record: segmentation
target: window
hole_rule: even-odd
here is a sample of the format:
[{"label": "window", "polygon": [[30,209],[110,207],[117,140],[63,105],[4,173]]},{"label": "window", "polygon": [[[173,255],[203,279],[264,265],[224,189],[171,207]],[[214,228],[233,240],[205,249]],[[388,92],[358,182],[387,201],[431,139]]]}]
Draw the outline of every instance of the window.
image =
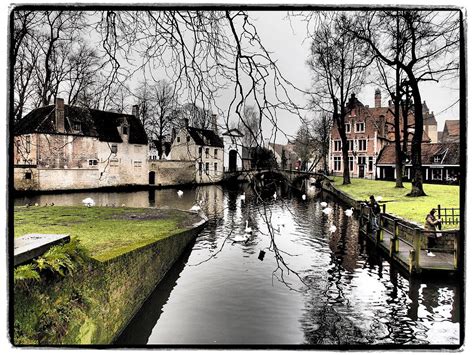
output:
[{"label": "window", "polygon": [[89,166],[97,166],[98,164],[98,163],[97,159],[89,159],[88,162]]},{"label": "window", "polygon": [[353,151],[354,149],[354,140],[350,139],[352,140],[348,140],[348,143],[349,151]]},{"label": "window", "polygon": [[333,165],[334,171],[341,171],[341,157],[334,157],[334,163]]},{"label": "window", "polygon": [[72,124],[72,130],[76,132],[80,132],[81,130],[81,124],[82,123],[78,122],[73,121]]},{"label": "window", "polygon": [[134,161],[134,168],[138,168],[142,167],[142,161]]},{"label": "window", "polygon": [[202,171],[202,164],[203,166],[202,162],[199,162],[198,167],[199,172],[201,173]]},{"label": "window", "polygon": [[180,138],[179,135],[176,139],[177,143],[180,143]]},{"label": "window", "polygon": [[112,144],[111,147],[111,153],[116,154],[117,154],[118,150],[118,145],[116,144]]},{"label": "window", "polygon": [[30,172],[25,172],[25,177],[23,177],[27,180],[31,180],[32,178],[32,173]]},{"label": "window", "polygon": [[367,149],[367,141],[364,139],[363,139],[358,140],[358,150],[361,151],[366,151]]},{"label": "window", "polygon": [[373,157],[368,157],[368,171],[373,171]]},{"label": "window", "polygon": [[218,163],[214,163],[214,171],[217,172],[218,170]]},{"label": "window", "polygon": [[356,122],[356,127],[355,132],[359,133],[361,132],[365,132],[365,123],[363,122],[358,122],[357,124]]},{"label": "window", "polygon": [[217,159],[218,157],[218,149],[214,149],[214,158]]},{"label": "window", "polygon": [[349,156],[349,161],[348,159],[349,167],[349,171],[353,171],[354,169],[354,158],[353,156]]},{"label": "window", "polygon": [[350,133],[351,131],[351,124],[349,123],[345,123],[345,131],[346,133]]},{"label": "window", "polygon": [[125,125],[123,126],[122,127],[122,134],[124,135],[128,135],[128,127],[129,126]]},{"label": "window", "polygon": [[364,156],[360,157],[358,157],[358,165],[365,165],[366,163],[366,157]]},{"label": "window", "polygon": [[209,148],[206,148],[205,151],[205,157],[208,158],[209,158]]},{"label": "window", "polygon": [[189,134],[186,138],[186,141],[189,142],[190,142],[190,138]]},{"label": "window", "polygon": [[442,180],[442,169],[440,168],[433,168],[432,171],[432,180]]},{"label": "window", "polygon": [[208,173],[209,171],[209,162],[206,162],[205,168],[205,172]]},{"label": "window", "polygon": [[119,160],[117,159],[110,159],[110,162],[109,160],[110,167],[117,167],[119,164]]},{"label": "window", "polygon": [[18,154],[21,153],[20,147],[21,143],[20,140],[16,140],[16,150]]},{"label": "window", "polygon": [[340,140],[335,140],[334,143],[334,151],[341,151],[342,149],[342,141]]}]

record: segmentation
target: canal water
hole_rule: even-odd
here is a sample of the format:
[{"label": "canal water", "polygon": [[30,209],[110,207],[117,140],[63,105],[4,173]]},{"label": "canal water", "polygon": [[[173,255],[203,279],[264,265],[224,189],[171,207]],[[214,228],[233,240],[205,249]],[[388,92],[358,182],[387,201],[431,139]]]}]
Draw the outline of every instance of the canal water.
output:
[{"label": "canal water", "polygon": [[[198,201],[210,218],[209,224],[173,267],[118,339],[116,345],[273,345],[296,345],[300,344],[323,345],[388,345],[457,345],[460,341],[460,287],[453,281],[407,279],[374,252],[372,245],[358,236],[358,219],[345,214],[346,207],[338,204],[327,196],[318,196],[309,188],[306,200],[300,194],[292,196],[278,190],[277,195],[257,196],[247,187],[223,188],[219,186],[205,186],[194,189],[183,189],[183,196],[179,198],[175,189],[136,192],[49,194],[17,198],[15,205],[31,204],[80,205],[84,197],[91,197],[101,206],[165,207],[188,209]],[[320,202],[327,202],[332,211],[326,215]],[[245,232],[246,227],[253,229],[250,234]]]}]

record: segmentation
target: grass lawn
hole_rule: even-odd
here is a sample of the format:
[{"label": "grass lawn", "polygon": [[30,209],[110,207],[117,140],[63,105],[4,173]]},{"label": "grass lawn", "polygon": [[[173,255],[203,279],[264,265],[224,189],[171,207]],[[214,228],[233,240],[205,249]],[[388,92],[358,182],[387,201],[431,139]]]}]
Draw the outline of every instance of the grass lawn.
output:
[{"label": "grass lawn", "polygon": [[[442,185],[424,184],[423,187],[427,196],[413,198],[405,195],[411,191],[411,183],[404,183],[404,188],[395,188],[395,181],[369,180],[365,179],[351,178],[351,185],[342,185],[342,177],[336,177],[334,186],[357,200],[368,200],[370,195],[378,196],[382,196],[382,204],[386,203],[386,212],[423,225],[426,216],[432,208],[437,208],[439,203],[441,207],[452,208],[459,208],[460,204],[460,190],[459,186],[449,185]],[[454,226],[450,225],[445,227],[447,229],[458,228],[459,225]]]},{"label": "grass lawn", "polygon": [[47,206],[49,207],[14,207],[14,236],[18,237],[30,233],[37,233],[68,234],[79,239],[81,244],[85,247],[91,256],[100,261],[104,261],[134,249],[185,230],[192,219],[189,214],[181,211],[138,208],[86,207]]}]

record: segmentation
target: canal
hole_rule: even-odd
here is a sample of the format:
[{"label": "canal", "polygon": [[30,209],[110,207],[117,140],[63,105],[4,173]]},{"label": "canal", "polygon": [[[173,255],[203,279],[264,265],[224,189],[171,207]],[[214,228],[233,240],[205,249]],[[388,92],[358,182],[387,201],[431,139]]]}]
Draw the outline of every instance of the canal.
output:
[{"label": "canal", "polygon": [[[456,345],[460,343],[461,321],[461,289],[455,281],[407,279],[374,252],[373,247],[358,235],[358,220],[344,214],[345,208],[326,196],[315,196],[310,189],[306,198],[278,192],[276,197],[271,194],[260,199],[247,187],[223,188],[219,186],[205,186],[194,189],[183,189],[183,196],[179,199],[176,189],[129,192],[91,192],[64,194],[48,194],[16,198],[15,205],[31,204],[80,205],[84,197],[91,197],[101,206],[160,207],[188,209],[199,201],[210,219],[208,226],[174,266],[117,340],[116,345],[279,345],[311,344],[316,345]],[[327,215],[319,202],[327,202],[332,211]],[[245,232],[246,228],[252,228],[251,234]]]}]

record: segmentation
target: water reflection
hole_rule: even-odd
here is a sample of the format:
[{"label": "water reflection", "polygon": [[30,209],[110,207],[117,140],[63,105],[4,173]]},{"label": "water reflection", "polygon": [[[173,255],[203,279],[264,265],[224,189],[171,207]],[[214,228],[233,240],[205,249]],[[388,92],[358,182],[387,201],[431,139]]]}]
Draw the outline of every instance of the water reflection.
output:
[{"label": "water reflection", "polygon": [[[15,205],[33,204],[80,205],[84,197],[91,197],[101,206],[162,207],[186,209],[199,202],[210,218],[209,224],[197,239],[192,249],[170,272],[119,339],[118,344],[298,344],[339,345],[382,344],[415,345],[458,344],[460,335],[460,309],[461,295],[456,281],[408,279],[387,263],[376,251],[372,243],[359,236],[357,216],[349,217],[344,214],[345,207],[333,202],[330,197],[307,190],[308,199],[303,201],[300,194],[292,195],[292,191],[283,185],[278,187],[276,200],[272,190],[262,195],[263,201],[246,186],[235,186],[225,189],[218,186],[204,186],[197,189],[185,189],[182,198],[177,197],[177,189],[170,189],[117,193],[97,193],[49,194],[15,199]],[[235,243],[232,239],[245,233],[246,220],[253,231],[247,243]],[[319,202],[325,200],[333,211],[327,216]],[[329,230],[331,223],[337,227],[335,233]],[[245,190],[245,201],[239,197]],[[265,258],[258,258],[263,250]]]}]

